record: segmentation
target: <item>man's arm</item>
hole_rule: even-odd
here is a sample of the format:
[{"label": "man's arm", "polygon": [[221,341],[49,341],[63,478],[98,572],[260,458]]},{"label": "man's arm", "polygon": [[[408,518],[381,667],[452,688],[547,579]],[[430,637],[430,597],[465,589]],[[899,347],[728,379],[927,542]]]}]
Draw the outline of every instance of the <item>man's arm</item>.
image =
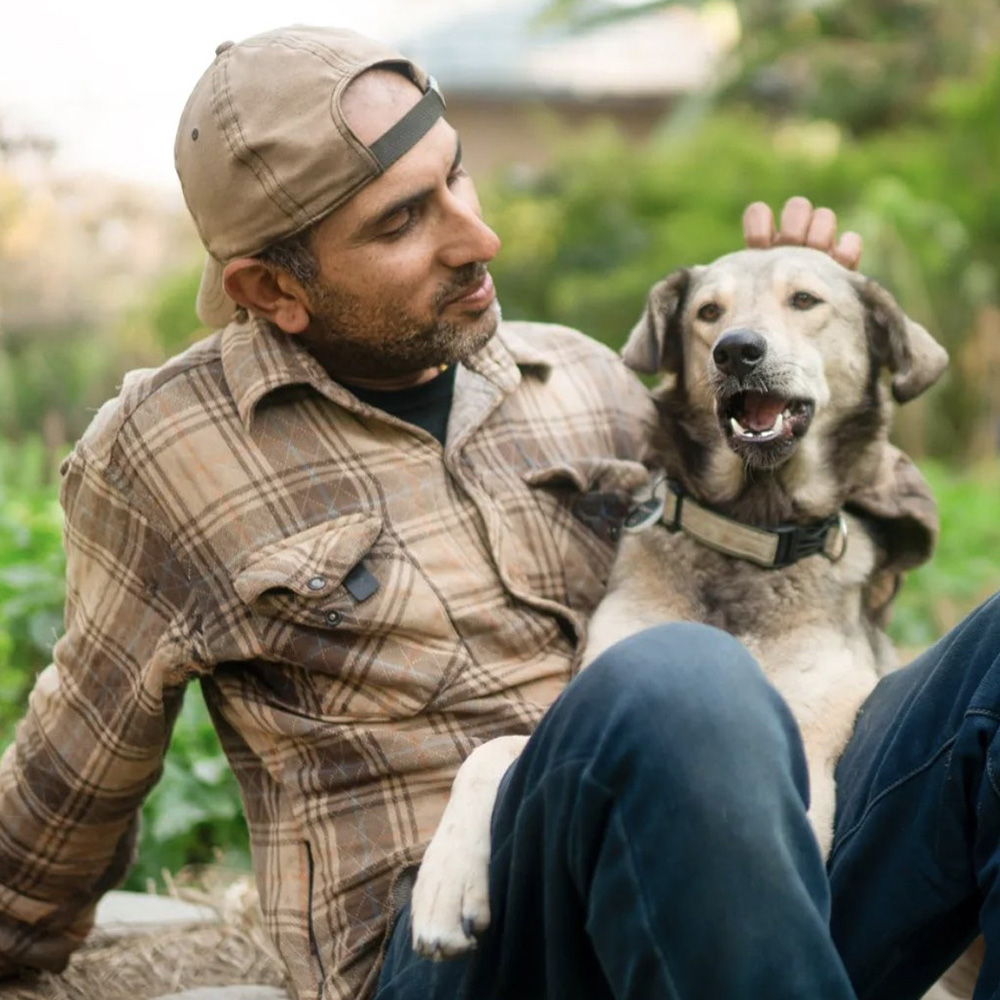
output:
[{"label": "man's arm", "polygon": [[96,900],[121,879],[133,857],[139,804],[157,778],[183,693],[184,662],[191,649],[182,611],[192,592],[163,538],[123,497],[106,468],[95,468],[79,447],[68,463],[61,493],[66,514],[67,588],[66,633],[55,646],[53,663],[40,674],[14,741],[0,761],[0,977],[27,968],[60,970],[91,928]]}]

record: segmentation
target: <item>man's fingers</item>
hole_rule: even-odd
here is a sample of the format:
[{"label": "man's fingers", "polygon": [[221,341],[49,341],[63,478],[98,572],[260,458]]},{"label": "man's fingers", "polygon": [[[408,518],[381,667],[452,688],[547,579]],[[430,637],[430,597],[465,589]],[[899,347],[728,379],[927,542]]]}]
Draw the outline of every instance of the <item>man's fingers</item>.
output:
[{"label": "man's fingers", "polygon": [[828,208],[821,207],[815,209],[808,227],[804,245],[829,253],[833,251],[836,238],[836,228],[837,224],[836,215]]},{"label": "man's fingers", "polygon": [[781,212],[780,228],[777,236],[776,243],[782,245],[804,245],[813,215],[813,208],[811,203],[806,197],[796,196],[787,200]]},{"label": "man's fingers", "polygon": [[743,226],[744,238],[746,246],[756,248],[767,248],[773,245],[775,236],[774,219],[770,206],[763,202],[758,201],[751,204],[746,208],[743,217]]},{"label": "man's fingers", "polygon": [[862,238],[858,233],[851,231],[845,231],[832,252],[834,259],[851,270],[858,269],[863,247]]},{"label": "man's fingers", "polygon": [[862,241],[859,233],[848,231],[837,238],[837,216],[831,209],[824,207],[814,209],[810,200],[802,196],[789,198],[782,209],[779,228],[776,233],[773,213],[766,203],[758,201],[749,205],[743,213],[743,228],[745,244],[749,247],[764,248],[778,245],[809,246],[827,253],[844,266],[852,270],[858,267],[862,251]]}]

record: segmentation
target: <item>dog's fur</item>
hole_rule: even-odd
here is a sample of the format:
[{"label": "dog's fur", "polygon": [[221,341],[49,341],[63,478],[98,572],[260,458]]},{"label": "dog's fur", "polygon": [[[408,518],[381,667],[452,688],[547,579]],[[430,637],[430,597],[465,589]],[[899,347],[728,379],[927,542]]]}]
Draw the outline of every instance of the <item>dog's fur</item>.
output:
[{"label": "dog's fur", "polygon": [[[660,525],[624,537],[606,595],[592,619],[583,664],[626,636],[658,623],[681,620],[706,622],[731,632],[748,647],[789,704],[801,728],[809,766],[812,820],[822,851],[830,849],[834,804],[834,765],[849,736],[857,709],[880,675],[894,666],[892,648],[880,628],[899,573],[929,556],[936,524],[922,492],[896,483],[902,464],[888,442],[890,394],[902,403],[934,384],[946,366],[947,355],[922,327],[908,319],[885,290],[812,249],[785,248],[734,253],[706,266],[677,271],[652,288],[644,316],[632,331],[622,357],[635,370],[665,374],[656,396],[662,427],[655,463],[699,502],[742,523],[767,527],[808,523],[842,512],[847,526],[847,545],[840,559],[815,554],[782,569],[767,569],[713,550],[681,532],[671,533]],[[459,772],[448,807],[422,866],[412,899],[413,940],[418,952],[439,957],[466,950],[488,923],[489,821],[499,779],[526,740],[510,736],[478,747]],[[735,355],[749,342],[751,363],[739,364]]]}]

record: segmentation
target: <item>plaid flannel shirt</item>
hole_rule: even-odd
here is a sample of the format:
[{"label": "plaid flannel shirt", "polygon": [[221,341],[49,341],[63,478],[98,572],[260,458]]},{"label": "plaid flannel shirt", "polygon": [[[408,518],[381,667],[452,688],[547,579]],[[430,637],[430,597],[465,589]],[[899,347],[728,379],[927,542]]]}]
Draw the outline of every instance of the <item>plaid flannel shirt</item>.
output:
[{"label": "plaid flannel shirt", "polygon": [[381,947],[408,870],[418,862],[442,812],[456,769],[474,746],[497,735],[529,732],[570,678],[587,619],[605,587],[626,495],[646,480],[640,458],[654,415],[647,393],[611,352],[571,330],[536,324],[504,323],[491,343],[459,368],[445,449],[427,433],[361,403],[329,377],[295,340],[254,321],[232,324],[156,370],[131,373],[117,399],[105,404],[64,466],[65,543],[68,557],[66,627],[0,768],[0,973],[22,966],[59,968],[88,931],[97,897],[121,879],[134,848],[138,806],[157,778],[186,682],[198,677],[244,798],[266,923],[292,975],[299,996],[355,1000],[372,990]]}]

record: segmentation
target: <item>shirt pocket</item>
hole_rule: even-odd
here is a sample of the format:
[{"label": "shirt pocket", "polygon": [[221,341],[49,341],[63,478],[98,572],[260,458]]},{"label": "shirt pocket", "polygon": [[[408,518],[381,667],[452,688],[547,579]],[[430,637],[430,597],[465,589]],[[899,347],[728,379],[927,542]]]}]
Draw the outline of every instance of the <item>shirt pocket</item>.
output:
[{"label": "shirt pocket", "polygon": [[233,576],[233,587],[240,600],[252,611],[262,658],[281,667],[257,670],[269,700],[299,714],[335,721],[408,717],[424,709],[447,679],[448,665],[454,666],[456,635],[447,610],[421,571],[377,515],[361,511],[318,525],[262,549]]},{"label": "shirt pocket", "polygon": [[585,613],[589,613],[603,594],[610,572],[624,520],[630,505],[632,495],[649,482],[649,471],[639,462],[622,459],[578,459],[527,470],[522,479],[531,489],[555,552],[555,557],[565,570],[562,577],[566,593],[564,599],[556,594],[552,596]]}]

